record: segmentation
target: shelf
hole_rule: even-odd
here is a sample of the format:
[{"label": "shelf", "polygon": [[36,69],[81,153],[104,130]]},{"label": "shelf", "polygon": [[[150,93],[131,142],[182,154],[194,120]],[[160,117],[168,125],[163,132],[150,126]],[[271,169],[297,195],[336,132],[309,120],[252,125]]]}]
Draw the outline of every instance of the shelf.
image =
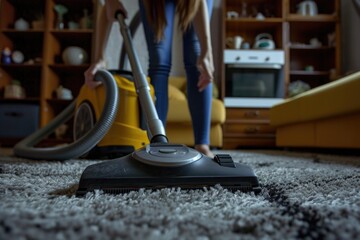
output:
[{"label": "shelf", "polygon": [[319,47],[308,45],[310,44],[290,44],[289,49],[292,50],[335,50],[335,46],[319,46]]},{"label": "shelf", "polygon": [[54,111],[57,115],[58,114],[68,107],[74,99],[72,100],[65,100],[53,98],[51,99],[46,99],[46,101],[49,105]]},{"label": "shelf", "polygon": [[334,22],[338,21],[338,16],[335,14],[329,15],[331,14],[318,14],[314,16],[305,16],[298,14],[289,14],[289,15],[286,19],[287,21],[294,22]]},{"label": "shelf", "polygon": [[[225,13],[230,11],[238,13],[240,17],[244,14],[247,16],[252,16],[252,17],[256,16],[257,13],[260,12],[264,15],[270,17],[282,17],[283,15],[283,9],[284,7],[283,0],[253,0],[249,1],[233,0],[226,0],[226,2],[223,7],[224,10],[225,8]],[[246,9],[242,8],[246,7]]]},{"label": "shelf", "polygon": [[19,78],[20,80],[27,79],[36,79],[40,82],[42,66],[42,65],[37,63],[35,64],[4,64],[0,65],[1,68],[6,72],[10,74],[14,79]]},{"label": "shelf", "polygon": [[0,103],[23,103],[27,104],[28,103],[35,104],[39,104],[40,102],[40,98],[36,98],[34,97],[32,98],[17,99],[15,98],[0,98]]},{"label": "shelf", "polygon": [[93,30],[84,30],[81,29],[77,30],[52,30],[51,33],[54,36],[59,39],[61,39],[62,42],[66,42],[67,45],[78,43],[79,44],[83,44],[87,45],[91,44],[91,37],[93,33]]},{"label": "shelf", "polygon": [[27,69],[32,70],[30,69],[36,70],[40,70],[42,65],[41,64],[41,63],[28,64],[22,63],[24,64],[18,64],[12,63],[10,64],[0,64],[0,67],[4,69],[16,69],[14,70],[23,69]]},{"label": "shelf", "polygon": [[65,36],[70,35],[68,36],[73,36],[77,37],[83,35],[88,35],[93,33],[93,30],[91,29],[76,29],[72,30],[68,29],[60,30],[55,29],[50,31],[50,32],[56,36]]},{"label": "shelf", "polygon": [[283,48],[283,39],[282,35],[283,29],[283,18],[267,18],[263,20],[259,20],[255,18],[235,18],[231,19],[225,19],[225,37],[231,37],[239,35],[243,38],[244,42],[248,42],[251,46],[254,45],[257,35],[263,33],[267,33],[271,35],[274,41],[277,48]]},{"label": "shelf", "polygon": [[42,46],[43,41],[44,31],[38,30],[33,30],[21,31],[12,29],[9,29],[2,31],[3,35],[10,39],[13,40],[19,44],[20,42],[22,46],[25,42],[31,43],[31,45]]},{"label": "shelf", "polygon": [[2,64],[4,65],[0,65],[1,68],[8,73],[12,75],[13,75],[14,78],[30,78],[28,77],[34,78],[38,78],[40,81],[41,70],[42,66],[39,64]]},{"label": "shelf", "polygon": [[2,29],[4,30],[0,30],[5,34],[11,36],[17,36],[27,34],[29,35],[34,34],[43,34],[44,32],[44,30],[42,29],[34,29],[24,30],[8,29]]},{"label": "shelf", "polygon": [[290,74],[292,75],[307,76],[327,76],[329,75],[329,71],[318,71],[314,70],[314,71],[296,70],[290,70]]},{"label": "shelf", "polygon": [[90,64],[73,65],[63,64],[52,64],[48,66],[55,72],[59,74],[61,73],[68,72],[77,71],[75,72],[80,72],[80,71],[84,72],[89,68]]},{"label": "shelf", "polygon": [[37,5],[38,6],[44,3],[45,0],[33,0],[29,1],[17,0],[11,0],[11,3],[15,6],[25,6],[30,7],[34,5]]},{"label": "shelf", "polygon": [[335,31],[335,22],[317,21],[291,21],[293,22],[289,22],[290,32],[291,33],[297,32],[303,34],[309,34],[308,32],[312,33],[310,34],[315,34],[320,30],[319,34],[323,34],[325,32]]},{"label": "shelf", "polygon": [[89,2],[91,1],[87,0],[76,0],[76,4],[74,4],[74,0],[56,0],[56,3],[65,5],[66,6],[71,6],[75,8],[75,7],[78,8],[85,8],[87,7],[88,9],[92,9],[92,6],[89,6]]},{"label": "shelf", "polygon": [[281,18],[267,18],[263,19],[249,18],[230,18],[232,19],[227,19],[226,22],[229,23],[234,22],[239,23],[243,22],[244,23],[259,23],[263,24],[270,23],[282,23],[283,21],[283,19]]},{"label": "shelf", "polygon": [[48,99],[46,100],[49,104],[54,105],[65,107],[69,105],[73,100],[69,100],[57,99]]},{"label": "shelf", "polygon": [[253,18],[240,18],[236,19],[232,19],[226,20],[226,28],[235,28],[239,29],[243,31],[250,29],[253,31],[265,31],[269,28],[274,28],[283,26],[282,25],[282,19],[280,18],[275,18],[263,20],[257,20]]}]

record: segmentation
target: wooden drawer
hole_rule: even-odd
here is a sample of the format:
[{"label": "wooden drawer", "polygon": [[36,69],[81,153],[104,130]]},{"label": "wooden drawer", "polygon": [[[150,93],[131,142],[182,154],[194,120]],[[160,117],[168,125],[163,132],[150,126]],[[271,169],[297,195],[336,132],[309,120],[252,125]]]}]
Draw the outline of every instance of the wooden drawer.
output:
[{"label": "wooden drawer", "polygon": [[226,120],[223,126],[224,138],[224,149],[230,149],[242,147],[266,147],[275,145],[275,135],[276,131],[274,127],[270,126],[269,122],[269,109],[255,108],[226,108]]},{"label": "wooden drawer", "polygon": [[226,119],[231,121],[234,120],[267,120],[268,122],[269,118],[269,111],[268,109],[264,109],[248,108],[249,109],[243,108],[227,108],[226,111]]},{"label": "wooden drawer", "polygon": [[253,147],[275,147],[275,138],[273,137],[269,137],[257,138],[253,137],[243,138],[227,137],[229,138],[224,138],[223,145],[223,149],[235,149]]},{"label": "wooden drawer", "polygon": [[224,131],[226,136],[250,135],[269,134],[275,134],[275,128],[274,128],[267,124],[249,124],[231,123],[227,123],[225,124],[224,125]]}]

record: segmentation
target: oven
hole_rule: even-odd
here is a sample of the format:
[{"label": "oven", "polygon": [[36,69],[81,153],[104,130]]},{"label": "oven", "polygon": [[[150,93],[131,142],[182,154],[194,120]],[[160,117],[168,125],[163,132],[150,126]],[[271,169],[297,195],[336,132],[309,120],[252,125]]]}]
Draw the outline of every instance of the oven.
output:
[{"label": "oven", "polygon": [[280,50],[225,50],[224,60],[225,64],[225,88],[224,103],[226,107],[247,107],[268,108],[283,100],[285,92],[284,89],[285,84],[284,81],[284,52]]}]

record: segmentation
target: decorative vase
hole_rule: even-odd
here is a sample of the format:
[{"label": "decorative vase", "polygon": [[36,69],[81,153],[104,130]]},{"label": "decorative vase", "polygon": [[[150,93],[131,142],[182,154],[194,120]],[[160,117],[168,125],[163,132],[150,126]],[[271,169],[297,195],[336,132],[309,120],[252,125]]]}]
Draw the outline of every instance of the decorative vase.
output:
[{"label": "decorative vase", "polygon": [[13,80],[11,83],[11,84],[5,86],[4,97],[5,98],[9,98],[22,99],[26,97],[25,90],[21,85],[21,83],[17,80]]},{"label": "decorative vase", "polygon": [[88,9],[84,9],[83,12],[84,12],[84,16],[82,17],[80,21],[80,25],[81,29],[90,29],[91,27],[91,20],[88,13]]},{"label": "decorative vase", "polygon": [[63,17],[68,11],[67,7],[63,6],[65,5],[58,4],[54,6],[54,10],[55,10],[57,14],[57,18],[55,26],[56,29],[64,29],[65,26],[64,25]]},{"label": "decorative vase", "polygon": [[74,65],[79,65],[85,63],[87,60],[87,52],[83,49],[79,47],[75,46],[70,46],[65,49],[62,54],[62,58],[65,64]]},{"label": "decorative vase", "polygon": [[10,64],[11,62],[11,52],[10,48],[6,47],[2,50],[1,55],[1,62],[4,64]]}]

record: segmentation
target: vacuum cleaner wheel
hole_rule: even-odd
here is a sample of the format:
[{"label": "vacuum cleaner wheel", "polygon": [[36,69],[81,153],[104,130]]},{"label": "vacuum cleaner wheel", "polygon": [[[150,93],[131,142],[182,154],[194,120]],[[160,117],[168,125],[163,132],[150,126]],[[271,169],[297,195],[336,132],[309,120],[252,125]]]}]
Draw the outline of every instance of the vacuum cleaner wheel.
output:
[{"label": "vacuum cleaner wheel", "polygon": [[94,127],[95,121],[95,117],[94,112],[90,103],[86,102],[82,102],[77,109],[75,114],[74,121],[73,133],[74,139],[75,141],[79,139],[83,136]]}]

